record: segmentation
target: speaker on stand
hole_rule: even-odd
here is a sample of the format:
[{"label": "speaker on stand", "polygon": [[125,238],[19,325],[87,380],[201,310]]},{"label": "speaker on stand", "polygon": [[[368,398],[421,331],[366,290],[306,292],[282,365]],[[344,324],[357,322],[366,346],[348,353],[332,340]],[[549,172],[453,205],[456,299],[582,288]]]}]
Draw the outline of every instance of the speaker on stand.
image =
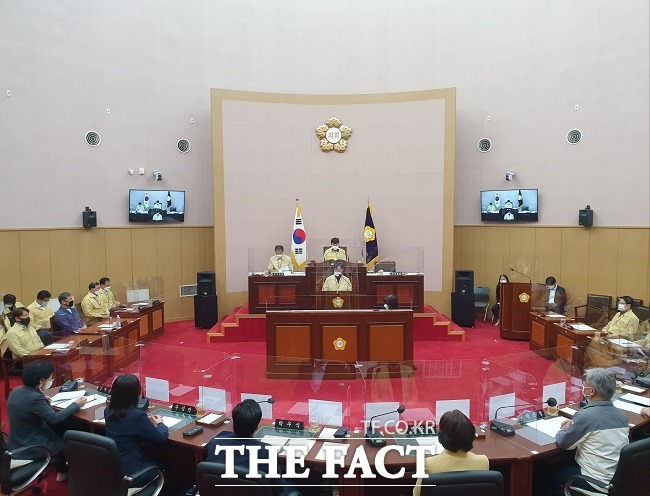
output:
[{"label": "speaker on stand", "polygon": [[216,291],[216,278],[214,272],[197,272],[197,294],[194,299],[195,327],[203,329],[211,329],[218,321],[218,305]]},{"label": "speaker on stand", "polygon": [[455,292],[451,294],[452,312],[452,321],[462,327],[474,327],[475,323],[474,285],[474,270],[457,270],[455,273]]}]

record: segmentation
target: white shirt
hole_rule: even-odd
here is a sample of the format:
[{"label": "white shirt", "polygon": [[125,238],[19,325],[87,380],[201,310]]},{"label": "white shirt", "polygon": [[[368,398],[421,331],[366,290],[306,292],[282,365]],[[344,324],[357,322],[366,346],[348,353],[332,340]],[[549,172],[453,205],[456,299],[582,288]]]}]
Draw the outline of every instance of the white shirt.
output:
[{"label": "white shirt", "polygon": [[550,304],[554,304],[555,295],[557,287],[557,285],[555,285],[552,290],[549,290],[549,296],[548,303]]}]

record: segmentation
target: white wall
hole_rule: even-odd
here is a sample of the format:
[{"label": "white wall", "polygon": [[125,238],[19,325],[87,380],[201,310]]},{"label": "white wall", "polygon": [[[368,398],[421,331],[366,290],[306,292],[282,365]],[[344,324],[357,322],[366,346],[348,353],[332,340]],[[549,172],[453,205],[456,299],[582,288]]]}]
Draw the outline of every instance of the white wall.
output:
[{"label": "white wall", "polygon": [[[212,200],[209,87],[255,91],[322,94],[379,93],[457,87],[456,224],[479,224],[479,189],[505,188],[504,171],[512,167],[518,172],[513,187],[540,188],[541,225],[577,225],[577,210],[588,203],[595,209],[597,225],[649,225],[649,6],[647,0],[604,1],[572,0],[472,0],[308,2],[301,0],[76,1],[0,0],[0,205],[16,209],[14,215],[2,215],[0,227],[50,227],[80,225],[81,212],[87,204],[98,211],[100,225],[126,225],[127,189],[157,186],[149,174],[156,167],[166,172],[162,187],[188,190],[186,224],[212,225]],[[102,133],[102,146],[90,149],[82,139],[89,128]],[[574,147],[565,143],[565,133],[575,126],[584,132],[583,142]],[[485,135],[493,140],[494,150],[484,155],[476,150],[476,141]],[[174,150],[177,138],[190,138],[193,151],[184,156]],[[127,167],[147,167],[146,177],[129,177]]]}]

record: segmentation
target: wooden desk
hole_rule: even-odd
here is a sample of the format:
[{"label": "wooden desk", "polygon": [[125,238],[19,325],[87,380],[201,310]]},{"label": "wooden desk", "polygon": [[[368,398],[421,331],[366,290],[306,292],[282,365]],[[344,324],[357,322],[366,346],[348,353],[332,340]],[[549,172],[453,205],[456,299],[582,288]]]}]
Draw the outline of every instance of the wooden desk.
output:
[{"label": "wooden desk", "polygon": [[329,366],[326,374],[355,373],[354,365],[357,361],[400,362],[413,360],[413,312],[409,310],[376,311],[372,310],[310,310],[304,311],[267,312],[267,377],[278,377],[312,378],[313,360],[321,360],[347,363],[346,367]]},{"label": "wooden desk", "polygon": [[111,312],[111,317],[116,317],[119,315],[121,319],[140,319],[138,335],[138,341],[146,342],[154,339],[160,336],[164,333],[164,302],[159,302],[137,310],[128,310],[125,308],[118,308]]},{"label": "wooden desk", "polygon": [[250,275],[248,281],[249,312],[253,314],[258,313],[265,313],[267,309],[282,310],[280,309],[289,310],[299,309],[308,304],[302,302],[304,296],[310,294],[306,292],[304,283],[305,279],[304,275],[269,276],[259,275]]},{"label": "wooden desk", "polygon": [[531,321],[531,329],[529,345],[529,350],[547,349],[556,347],[556,333],[554,325],[563,319],[567,322],[573,322],[575,319],[568,319],[564,316],[560,317],[549,317],[547,312],[536,312],[530,311]]},{"label": "wooden desk", "polygon": [[553,324],[556,335],[556,357],[577,368],[578,373],[583,370],[584,360],[584,352],[590,341],[596,331],[592,330],[581,331],[568,328],[558,323]]},{"label": "wooden desk", "polygon": [[500,309],[499,313],[500,317],[499,321],[500,325],[500,336],[506,339],[525,340],[529,340],[531,320],[530,316],[532,292],[530,283],[506,283],[500,285]]},{"label": "wooden desk", "polygon": [[79,333],[80,336],[105,336],[102,346],[105,348],[107,344],[104,340],[108,339],[108,350],[104,350],[107,356],[109,373],[117,372],[120,368],[133,362],[139,358],[139,349],[136,344],[139,340],[140,319],[128,319],[126,318],[122,320],[122,326],[118,329],[113,330],[109,332],[100,328],[98,323],[86,328]]}]

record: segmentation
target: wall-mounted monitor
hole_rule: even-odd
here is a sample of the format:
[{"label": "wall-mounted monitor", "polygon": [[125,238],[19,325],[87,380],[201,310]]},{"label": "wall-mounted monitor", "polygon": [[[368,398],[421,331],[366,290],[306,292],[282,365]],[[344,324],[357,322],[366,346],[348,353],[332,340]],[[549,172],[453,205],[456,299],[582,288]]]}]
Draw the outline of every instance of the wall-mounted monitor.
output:
[{"label": "wall-mounted monitor", "polygon": [[184,222],[185,202],[185,191],[163,190],[137,190],[131,189],[129,192],[129,222],[136,223],[146,222],[159,223],[167,223]]},{"label": "wall-mounted monitor", "polygon": [[481,191],[481,220],[486,221],[505,222],[538,221],[538,189],[514,189],[512,190],[499,190]]}]

